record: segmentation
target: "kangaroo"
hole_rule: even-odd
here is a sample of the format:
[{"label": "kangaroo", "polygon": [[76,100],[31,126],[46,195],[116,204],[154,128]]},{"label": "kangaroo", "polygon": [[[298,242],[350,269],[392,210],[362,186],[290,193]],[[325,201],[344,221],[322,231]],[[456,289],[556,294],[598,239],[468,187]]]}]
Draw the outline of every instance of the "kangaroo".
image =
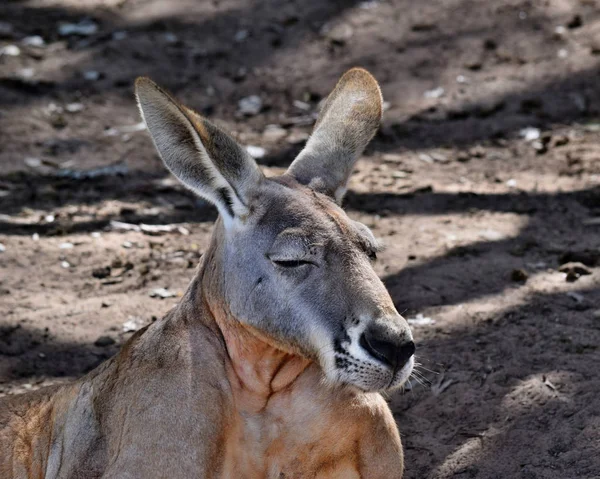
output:
[{"label": "kangaroo", "polygon": [[409,328],[371,265],[379,246],[368,227],[350,219],[339,206],[355,162],[378,128],[383,108],[379,85],[368,72],[358,68],[347,71],[324,103],[310,139],[284,175],[266,178],[244,148],[211,122],[181,104],[148,78],[138,78],[135,87],[139,107],[155,146],[168,169],[189,189],[213,203],[219,211],[211,242],[183,299],[164,318],[135,333],[116,355],[76,382],[5,399],[0,402],[0,478],[93,479],[290,478],[389,479],[403,476],[403,451],[394,418],[380,392],[401,386],[411,376],[415,347]]}]

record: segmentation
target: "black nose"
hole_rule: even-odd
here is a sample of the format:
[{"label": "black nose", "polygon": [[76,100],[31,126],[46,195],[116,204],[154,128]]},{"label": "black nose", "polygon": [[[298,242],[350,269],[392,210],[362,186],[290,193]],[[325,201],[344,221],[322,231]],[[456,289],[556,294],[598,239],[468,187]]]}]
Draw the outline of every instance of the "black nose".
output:
[{"label": "black nose", "polygon": [[404,366],[415,352],[416,347],[413,341],[407,340],[404,334],[399,335],[381,327],[368,327],[360,338],[360,345],[374,358],[390,366],[394,371],[398,371]]}]

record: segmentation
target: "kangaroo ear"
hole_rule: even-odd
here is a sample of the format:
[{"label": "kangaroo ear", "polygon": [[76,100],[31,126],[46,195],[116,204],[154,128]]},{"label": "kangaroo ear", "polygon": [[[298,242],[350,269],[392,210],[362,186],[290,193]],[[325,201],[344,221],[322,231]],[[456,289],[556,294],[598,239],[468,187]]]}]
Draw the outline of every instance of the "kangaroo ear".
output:
[{"label": "kangaroo ear", "polygon": [[244,218],[249,212],[249,202],[255,189],[262,180],[263,176],[257,165],[244,148],[229,136],[207,120],[178,102],[148,78],[138,78],[134,86],[139,108],[157,150],[168,169],[186,186],[215,205],[224,219],[226,226],[235,218]]},{"label": "kangaroo ear", "polygon": [[325,102],[311,136],[304,148],[290,166],[287,173],[303,184],[331,196],[340,202],[345,192],[347,182],[356,161],[374,135],[380,123],[382,112],[382,97],[378,83],[370,73],[360,68],[354,68],[345,73]]}]

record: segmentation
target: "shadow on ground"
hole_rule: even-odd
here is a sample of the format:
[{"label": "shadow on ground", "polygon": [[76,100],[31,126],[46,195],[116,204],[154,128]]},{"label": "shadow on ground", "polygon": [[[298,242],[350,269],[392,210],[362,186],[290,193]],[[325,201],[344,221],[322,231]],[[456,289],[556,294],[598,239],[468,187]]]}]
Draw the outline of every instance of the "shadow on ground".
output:
[{"label": "shadow on ground", "polygon": [[[600,359],[598,347],[600,335],[593,312],[595,305],[600,304],[600,288],[574,291],[586,298],[584,303],[578,303],[564,293],[534,295],[523,305],[509,308],[498,314],[484,314],[466,317],[443,335],[435,337],[420,329],[416,331],[417,336],[429,336],[419,346],[420,361],[441,374],[436,375],[422,371],[433,383],[433,390],[443,384],[450,384],[435,394],[414,383],[415,389],[392,399],[406,447],[407,478],[436,477],[593,477],[597,470],[594,464],[595,448],[588,439],[600,419],[600,408],[593,398],[600,382],[588,365]],[[436,423],[433,436],[423,436],[421,431],[430,429]],[[410,466],[420,462],[421,468]]]}]

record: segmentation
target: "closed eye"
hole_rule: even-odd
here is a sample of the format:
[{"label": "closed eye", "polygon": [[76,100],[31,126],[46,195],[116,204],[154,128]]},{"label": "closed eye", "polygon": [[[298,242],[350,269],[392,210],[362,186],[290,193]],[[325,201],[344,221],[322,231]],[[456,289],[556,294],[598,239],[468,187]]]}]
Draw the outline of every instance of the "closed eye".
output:
[{"label": "closed eye", "polygon": [[296,260],[271,260],[274,264],[283,268],[294,268],[299,267],[305,265],[314,265],[314,263],[304,260],[294,259]]}]

